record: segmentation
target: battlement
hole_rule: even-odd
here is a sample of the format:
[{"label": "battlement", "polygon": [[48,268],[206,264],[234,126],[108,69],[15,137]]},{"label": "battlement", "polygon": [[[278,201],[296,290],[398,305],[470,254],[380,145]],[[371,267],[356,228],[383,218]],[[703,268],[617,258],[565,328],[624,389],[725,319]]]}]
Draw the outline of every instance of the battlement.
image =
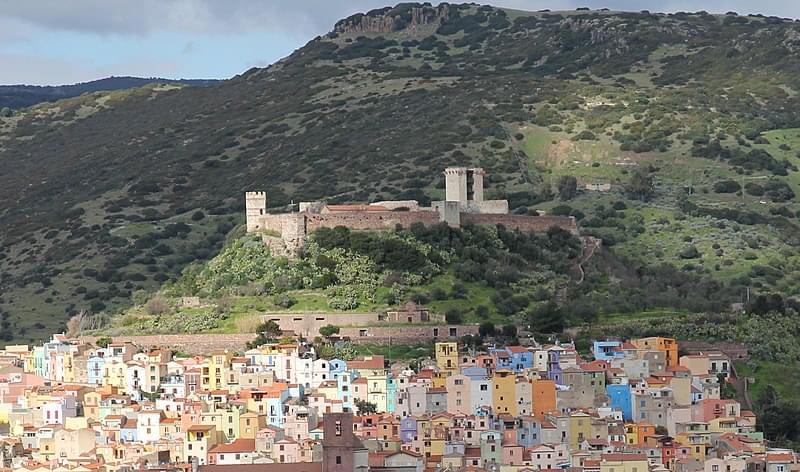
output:
[{"label": "battlement", "polygon": [[245,192],[246,201],[247,233],[261,233],[264,241],[276,254],[295,257],[303,247],[309,234],[321,228],[331,228],[342,226],[355,230],[390,230],[398,226],[407,228],[414,224],[433,225],[444,222],[456,228],[463,223],[483,225],[499,225],[526,232],[543,232],[552,227],[559,227],[577,235],[578,231],[575,219],[570,217],[549,217],[510,215],[507,200],[484,200],[483,183],[485,172],[482,168],[448,167],[443,171],[446,178],[446,200],[432,203],[430,207],[420,207],[418,201],[385,201],[371,204],[329,205],[324,202],[301,202],[298,213],[266,214],[266,191]]}]

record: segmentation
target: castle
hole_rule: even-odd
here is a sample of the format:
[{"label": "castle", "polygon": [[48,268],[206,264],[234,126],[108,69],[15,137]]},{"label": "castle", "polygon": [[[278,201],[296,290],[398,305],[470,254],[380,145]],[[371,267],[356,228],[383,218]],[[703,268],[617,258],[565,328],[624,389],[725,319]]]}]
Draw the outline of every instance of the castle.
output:
[{"label": "castle", "polygon": [[464,224],[497,225],[526,232],[543,232],[552,227],[559,227],[577,235],[578,229],[574,217],[517,215],[509,214],[508,200],[484,200],[484,170],[480,168],[450,167],[445,169],[445,200],[431,202],[431,207],[424,207],[414,200],[383,201],[366,204],[333,205],[321,201],[300,203],[298,212],[275,214],[267,214],[267,197],[265,191],[245,192],[247,233],[260,233],[263,240],[275,254],[295,257],[303,246],[309,234],[320,228],[347,227],[354,230],[390,230],[397,226],[408,227],[415,223],[430,225],[444,223],[456,228]]}]

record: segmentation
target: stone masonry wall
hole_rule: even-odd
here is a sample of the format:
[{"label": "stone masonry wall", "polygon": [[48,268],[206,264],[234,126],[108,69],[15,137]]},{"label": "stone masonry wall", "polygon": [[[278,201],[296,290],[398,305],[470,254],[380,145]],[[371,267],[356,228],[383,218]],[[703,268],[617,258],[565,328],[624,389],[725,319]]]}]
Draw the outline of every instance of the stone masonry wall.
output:
[{"label": "stone masonry wall", "polygon": [[[445,325],[429,326],[397,326],[343,327],[340,331],[340,336],[349,337],[352,342],[357,344],[396,345],[406,344],[414,345],[435,340],[450,340],[469,334],[477,335],[479,327],[475,325]],[[169,349],[192,355],[207,354],[214,351],[229,351],[241,353],[247,351],[246,344],[257,336],[252,333],[246,334],[219,334],[173,335],[114,336],[113,343],[131,343],[143,350],[154,349]],[[93,344],[100,337],[92,336],[78,337],[79,341]]]},{"label": "stone masonry wall", "polygon": [[479,214],[461,213],[461,224],[492,225],[502,225],[509,229],[517,229],[524,232],[544,233],[551,227],[559,227],[572,233],[578,235],[578,230],[577,223],[573,217],[550,216],[538,216],[490,214]]},{"label": "stone masonry wall", "polygon": [[[219,351],[226,350],[238,352],[245,352],[246,344],[255,338],[256,334],[210,334],[188,335],[156,335],[134,336],[116,336],[112,338],[115,343],[122,343],[129,342],[144,350],[156,348],[172,349],[189,354],[207,354],[213,351]],[[78,339],[83,342],[94,343],[99,337],[86,336]]]},{"label": "stone masonry wall", "polygon": [[479,325],[427,325],[407,326],[392,326],[346,327],[340,328],[340,336],[349,338],[356,343],[377,344],[391,341],[392,344],[402,344],[407,343],[414,344],[424,341],[451,339],[456,339],[466,335],[477,335],[479,331]]},{"label": "stone masonry wall", "polygon": [[367,212],[340,212],[324,214],[307,214],[307,231],[312,232],[320,228],[332,228],[338,226],[345,226],[354,230],[371,230],[394,229],[398,224],[406,228],[415,223],[422,223],[426,225],[431,225],[439,223],[439,213],[430,211],[403,212],[399,211],[371,211]]}]

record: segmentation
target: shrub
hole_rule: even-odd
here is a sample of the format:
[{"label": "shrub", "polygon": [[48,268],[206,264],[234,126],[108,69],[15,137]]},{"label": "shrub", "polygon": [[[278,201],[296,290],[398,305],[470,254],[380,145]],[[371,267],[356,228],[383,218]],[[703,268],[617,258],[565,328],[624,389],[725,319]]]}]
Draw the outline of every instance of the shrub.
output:
[{"label": "shrub", "polygon": [[145,313],[152,316],[157,315],[161,315],[169,313],[171,311],[171,307],[169,303],[165,297],[161,296],[156,296],[152,298],[145,304],[144,309]]},{"label": "shrub", "polygon": [[285,309],[289,308],[297,303],[297,300],[293,297],[286,293],[281,293],[274,295],[272,300],[275,305]]},{"label": "shrub", "polygon": [[723,181],[719,181],[714,184],[713,188],[716,193],[735,193],[742,189],[741,188],[740,184],[735,181],[731,180],[725,180]]}]

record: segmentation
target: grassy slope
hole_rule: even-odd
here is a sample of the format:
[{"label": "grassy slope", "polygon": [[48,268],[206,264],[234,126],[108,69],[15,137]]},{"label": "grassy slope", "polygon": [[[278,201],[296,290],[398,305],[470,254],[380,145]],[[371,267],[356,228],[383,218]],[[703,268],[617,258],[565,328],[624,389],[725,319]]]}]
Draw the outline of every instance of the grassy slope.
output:
[{"label": "grassy slope", "polygon": [[[749,274],[753,265],[772,265],[787,275],[797,263],[783,234],[770,225],[748,226],[677,214],[676,196],[688,180],[697,189],[691,199],[699,205],[745,209],[768,215],[774,203],[762,204],[757,197],[715,194],[710,188],[717,180],[740,176],[734,168],[723,161],[691,157],[692,140],[721,134],[724,145],[766,149],[776,157],[800,165],[797,109],[800,64],[794,51],[796,24],[755,16],[743,19],[705,15],[652,15],[605,12],[534,13],[508,12],[506,22],[499,11],[469,6],[450,16],[447,27],[426,44],[402,42],[421,41],[436,31],[435,25],[388,33],[348,33],[346,20],[335,35],[314,41],[270,69],[254,70],[212,88],[153,87],[80,97],[29,109],[0,121],[0,284],[3,328],[15,342],[39,339],[63,327],[67,318],[81,309],[113,311],[129,303],[131,293],[154,290],[192,261],[207,259],[221,247],[221,236],[241,220],[242,190],[267,189],[273,208],[303,199],[330,198],[355,201],[389,198],[440,198],[442,166],[457,164],[482,165],[490,172],[489,195],[500,197],[520,191],[531,195],[566,173],[587,181],[626,182],[629,167],[655,166],[656,199],[644,207],[628,200],[618,188],[610,195],[581,194],[569,204],[591,216],[599,202],[627,201],[622,231],[641,217],[645,231],[622,238],[614,251],[641,261],[685,264],[675,257],[692,240],[702,254],[701,269],[725,281]],[[658,144],[644,152],[622,151],[613,133],[629,136],[640,124],[644,131],[632,141]],[[153,246],[139,241],[161,232],[169,222],[188,223],[192,229],[186,236],[159,237]],[[800,285],[789,274],[777,281],[756,277],[756,283],[795,294]],[[584,129],[597,134],[599,141],[572,141]],[[528,165],[522,169],[512,149],[524,150]],[[798,172],[780,178],[799,190]],[[764,133],[770,144],[755,144],[751,131]],[[521,207],[549,209],[561,202],[545,202]],[[652,137],[677,122],[661,142]],[[202,221],[190,219],[196,208],[207,213]],[[747,171],[746,179],[760,178],[765,171]],[[315,307],[314,296],[301,300],[302,306]],[[521,178],[521,170],[534,178],[532,186]],[[558,115],[555,120],[543,113],[548,106]],[[713,243],[720,244],[723,256],[714,255]],[[793,200],[785,204],[794,212],[800,209]],[[87,268],[103,276],[83,275]],[[382,35],[398,44],[379,42]]]}]

